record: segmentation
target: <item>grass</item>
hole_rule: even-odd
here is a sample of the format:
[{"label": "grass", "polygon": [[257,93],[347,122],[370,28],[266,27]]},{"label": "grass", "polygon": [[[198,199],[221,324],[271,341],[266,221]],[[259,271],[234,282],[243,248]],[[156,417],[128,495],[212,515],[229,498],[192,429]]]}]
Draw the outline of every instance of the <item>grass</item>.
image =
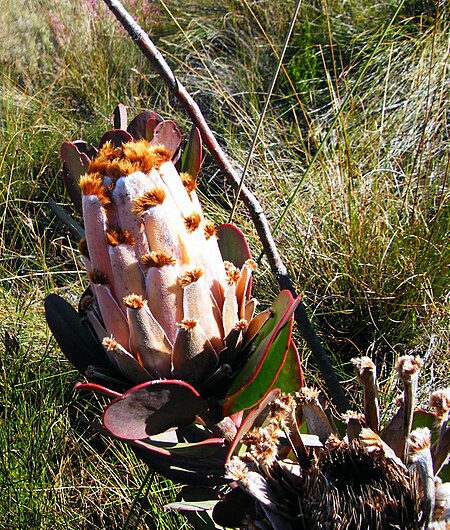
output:
[{"label": "grass", "polygon": [[[388,385],[393,385],[385,369],[399,352],[414,352],[426,356],[426,369],[421,391],[424,401],[431,386],[444,380],[449,368],[449,151],[448,124],[450,95],[448,9],[444,3],[407,1],[370,62],[366,64],[398,4],[385,0],[379,3],[349,1],[344,12],[338,3],[305,2],[250,165],[247,183],[263,204],[273,227],[286,207],[287,212],[275,237],[315,326],[346,385],[350,387],[348,361],[356,354],[369,354],[377,360]],[[180,516],[163,512],[160,507],[176,495],[173,486],[147,472],[126,449],[86,430],[80,420],[85,404],[71,391],[77,376],[57,348],[44,323],[42,301],[48,292],[58,292],[75,304],[85,282],[76,251],[65,227],[55,219],[46,202],[51,198],[70,210],[60,179],[59,145],[66,139],[81,138],[94,142],[108,126],[109,115],[119,100],[133,109],[152,108],[175,119],[185,132],[189,127],[185,117],[101,1],[24,2],[0,0],[1,76],[0,117],[0,317],[2,339],[0,393],[0,529],[94,528],[182,528],[186,524]],[[209,0],[149,3],[130,0],[127,4],[150,33],[179,76],[195,96],[217,136],[239,169],[243,167],[293,8],[283,3],[228,0],[219,5]],[[228,219],[234,196],[208,156],[202,171],[201,191],[209,215],[219,222]],[[260,300],[270,301],[277,289],[264,258],[255,282]],[[249,237],[255,257],[261,250],[245,209],[240,204],[235,219]],[[309,383],[321,384],[309,352],[297,336]],[[328,141],[306,174],[305,170],[335,119]],[[133,499],[142,497],[141,487],[148,488],[147,501],[137,500],[127,521]],[[338,108],[351,89],[352,95],[337,119]],[[368,69],[358,85],[354,86],[365,64]]]}]

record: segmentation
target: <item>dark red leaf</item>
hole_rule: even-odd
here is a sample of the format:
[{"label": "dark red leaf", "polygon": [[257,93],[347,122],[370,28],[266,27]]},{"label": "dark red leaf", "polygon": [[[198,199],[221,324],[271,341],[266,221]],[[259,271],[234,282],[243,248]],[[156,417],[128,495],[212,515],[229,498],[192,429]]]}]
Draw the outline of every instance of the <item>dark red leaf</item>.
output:
[{"label": "dark red leaf", "polygon": [[141,384],[127,391],[122,398],[117,399],[108,406],[103,415],[103,425],[115,436],[127,440],[144,439],[155,434],[161,433],[171,428],[192,424],[198,416],[206,415],[207,409],[207,403],[192,386],[182,381],[174,380],[157,380]]},{"label": "dark red leaf", "polygon": [[132,120],[128,126],[127,130],[132,136],[136,140],[143,138],[147,138],[147,122],[151,119],[155,119],[159,123],[164,121],[162,117],[159,114],[152,111],[147,110],[140,113]]},{"label": "dark red leaf", "polygon": [[123,144],[132,141],[133,137],[126,131],[121,129],[116,129],[105,132],[99,143],[99,148],[107,142],[111,142],[115,147],[119,147]]},{"label": "dark red leaf", "polygon": [[245,262],[247,260],[251,258],[250,249],[243,233],[235,226],[231,224],[222,224],[217,229],[218,242],[221,253],[224,260],[229,261],[239,268],[241,268]]}]

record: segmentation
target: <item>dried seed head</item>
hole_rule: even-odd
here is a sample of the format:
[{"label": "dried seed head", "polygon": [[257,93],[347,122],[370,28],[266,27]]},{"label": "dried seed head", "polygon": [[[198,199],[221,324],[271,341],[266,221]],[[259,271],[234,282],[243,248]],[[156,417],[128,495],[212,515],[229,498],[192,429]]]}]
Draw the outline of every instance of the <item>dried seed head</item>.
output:
[{"label": "dried seed head", "polygon": [[192,232],[196,230],[199,226],[201,222],[201,217],[199,213],[195,212],[184,218],[184,223],[188,232]]},{"label": "dried seed head", "polygon": [[252,429],[243,436],[242,442],[249,447],[249,453],[259,462],[269,466],[273,464],[277,456],[279,440],[279,429],[274,423],[264,428],[260,428]]},{"label": "dried seed head", "polygon": [[337,436],[332,434],[327,439],[325,443],[325,447],[330,450],[335,449],[339,447],[345,443]]},{"label": "dried seed head", "polygon": [[364,423],[365,419],[364,420],[364,415],[356,411],[349,410],[342,414],[342,420],[346,423],[347,423],[352,420],[356,420]]},{"label": "dried seed head", "polygon": [[133,235],[128,230],[114,229],[108,229],[106,232],[106,237],[108,244],[114,247],[124,244],[132,246],[135,245],[135,239]]},{"label": "dried seed head", "polygon": [[258,267],[256,262],[252,259],[248,259],[244,262],[244,266],[248,267],[249,268],[253,271],[256,271]]},{"label": "dried seed head", "polygon": [[123,298],[123,303],[124,301],[125,306],[131,309],[139,309],[143,308],[146,304],[147,303],[142,296],[134,294],[130,294]]},{"label": "dried seed head", "polygon": [[152,252],[141,257],[141,262],[144,266],[149,268],[152,267],[160,268],[167,265],[176,265],[176,259],[164,252]]},{"label": "dried seed head", "polygon": [[275,421],[279,421],[284,420],[285,417],[295,411],[295,401],[291,395],[287,394],[281,394],[280,396],[270,403],[270,415]]},{"label": "dried seed head", "polygon": [[134,205],[133,211],[138,217],[142,217],[145,213],[148,208],[154,207],[162,204],[166,198],[166,194],[165,190],[161,187],[155,186],[149,190],[143,195],[134,200],[135,207]]},{"label": "dried seed head", "polygon": [[211,237],[216,236],[216,229],[214,223],[210,220],[205,220],[203,226],[205,237],[208,241]]},{"label": "dried seed head", "polygon": [[320,392],[316,389],[306,387],[302,387],[295,395],[297,399],[300,404],[305,403],[305,404],[312,403],[318,403],[319,393]]},{"label": "dried seed head", "polygon": [[243,462],[241,458],[234,456],[230,460],[225,466],[226,470],[226,477],[231,479],[235,481],[241,482],[244,484],[248,482],[248,469],[247,465]]},{"label": "dried seed head", "polygon": [[395,367],[396,373],[397,371],[397,376],[401,381],[406,382],[411,381],[411,379],[417,375],[420,370],[422,366],[422,361],[419,357],[415,357],[410,355],[406,355],[399,358],[397,363]]},{"label": "dried seed head", "polygon": [[196,268],[192,270],[187,272],[181,277],[180,277],[179,281],[182,287],[186,287],[188,285],[197,281],[204,273],[203,269],[200,268]]},{"label": "dried seed head", "polygon": [[417,428],[410,433],[408,440],[408,454],[412,459],[418,453],[426,449],[430,448],[431,444],[431,434],[429,428]]},{"label": "dried seed head", "polygon": [[430,398],[430,406],[435,409],[436,415],[439,421],[443,420],[446,414],[450,409],[450,388],[446,388],[433,392]]},{"label": "dried seed head", "polygon": [[359,439],[364,450],[366,452],[371,455],[375,458],[380,458],[385,456],[385,450],[381,439],[375,432],[368,428],[363,428],[359,436]]},{"label": "dried seed head", "polygon": [[358,358],[353,358],[352,363],[355,369],[355,373],[359,381],[363,378],[369,373],[375,377],[376,369],[375,365],[369,357],[365,356]]}]

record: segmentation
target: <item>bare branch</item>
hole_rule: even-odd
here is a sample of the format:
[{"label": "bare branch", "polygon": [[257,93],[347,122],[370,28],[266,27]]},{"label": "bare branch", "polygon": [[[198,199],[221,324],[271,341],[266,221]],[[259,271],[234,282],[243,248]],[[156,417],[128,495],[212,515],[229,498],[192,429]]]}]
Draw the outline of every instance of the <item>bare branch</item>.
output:
[{"label": "bare branch", "polygon": [[[150,62],[155,71],[159,74],[201,133],[202,139],[214,160],[225,175],[230,184],[240,197],[249,212],[274,275],[281,289],[288,289],[295,298],[296,294],[290,275],[282,260],[273,238],[267,219],[261,206],[255,197],[244,184],[240,190],[241,179],[217,141],[205,119],[199,107],[183,85],[177,78],[149,37],[118,0],[104,0],[105,3],[130,35],[132,39]],[[330,396],[338,410],[342,412],[348,409],[348,402],[330,360],[312,326],[303,304],[300,304],[295,314],[295,320],[302,335],[311,351],[325,381]]]}]

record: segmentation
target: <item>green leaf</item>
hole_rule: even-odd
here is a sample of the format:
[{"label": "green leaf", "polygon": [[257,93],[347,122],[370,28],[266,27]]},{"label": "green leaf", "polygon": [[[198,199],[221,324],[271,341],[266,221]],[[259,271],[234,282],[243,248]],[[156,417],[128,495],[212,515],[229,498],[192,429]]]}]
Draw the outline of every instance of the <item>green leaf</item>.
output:
[{"label": "green leaf", "polygon": [[189,174],[194,179],[196,179],[200,170],[202,159],[202,142],[200,133],[197,127],[193,126],[190,133],[187,145],[183,153],[181,161],[181,171]]},{"label": "green leaf", "polygon": [[279,389],[284,393],[292,393],[298,391],[304,384],[304,380],[299,357],[297,349],[294,343],[291,340],[285,360],[283,363],[280,371],[272,387],[274,389]]},{"label": "green leaf", "polygon": [[251,258],[250,250],[244,235],[238,228],[231,224],[226,223],[221,225],[217,228],[217,234],[220,251],[224,260],[229,261],[239,268],[241,268],[247,259]]},{"label": "green leaf", "polygon": [[273,386],[277,378],[288,353],[291,340],[292,324],[292,316],[300,300],[298,297],[294,302],[291,294],[287,291],[282,291],[272,305],[272,315],[261,330],[262,341],[259,337],[255,350],[234,380],[223,402],[225,416],[253,407],[261,401]]}]

